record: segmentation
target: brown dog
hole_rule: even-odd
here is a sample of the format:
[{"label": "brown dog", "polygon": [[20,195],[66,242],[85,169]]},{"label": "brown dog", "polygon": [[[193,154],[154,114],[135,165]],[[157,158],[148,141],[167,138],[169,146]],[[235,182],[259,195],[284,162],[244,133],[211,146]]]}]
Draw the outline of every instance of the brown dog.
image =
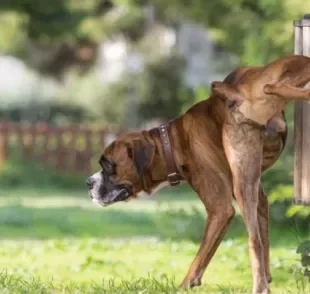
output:
[{"label": "brown dog", "polygon": [[[207,210],[208,216],[204,235],[198,252],[182,284],[183,289],[201,284],[201,279],[206,268],[224,236],[235,213],[232,203],[233,196],[236,199],[244,218],[249,236],[249,245],[253,275],[253,293],[269,293],[269,284],[271,278],[269,266],[269,228],[268,203],[260,182],[261,172],[272,166],[279,156],[285,145],[287,130],[272,137],[263,138],[261,129],[254,126],[252,121],[244,117],[242,113],[227,107],[225,102],[218,94],[213,93],[210,98],[195,105],[182,116],[172,121],[167,125],[147,131],[126,134],[121,136],[106,148],[99,162],[102,169],[87,179],[90,197],[96,202],[104,206],[134,198],[142,194],[150,195],[169,182],[173,185],[178,183],[180,179],[185,180],[198,195]],[[237,85],[242,80],[244,69],[234,71],[223,81],[232,86]],[[270,80],[262,76],[254,75],[256,81],[248,80],[260,88],[264,87]],[[254,72],[260,68],[250,68]]]}]

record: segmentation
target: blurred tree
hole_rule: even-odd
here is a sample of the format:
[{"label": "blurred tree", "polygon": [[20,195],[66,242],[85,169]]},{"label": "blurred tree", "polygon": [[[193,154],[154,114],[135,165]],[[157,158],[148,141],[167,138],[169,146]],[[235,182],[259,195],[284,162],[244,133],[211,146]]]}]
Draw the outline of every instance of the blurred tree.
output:
[{"label": "blurred tree", "polygon": [[161,14],[164,19],[179,21],[185,16],[195,21],[206,25],[210,29],[212,39],[226,50],[234,54],[239,57],[242,64],[263,64],[279,57],[293,52],[293,26],[292,21],[301,17],[306,13],[310,11],[310,2],[302,0],[239,0],[235,1],[219,0],[208,1],[202,0],[177,0],[170,2],[162,0],[156,0],[157,4],[161,7]]},{"label": "blurred tree", "polygon": [[3,0],[0,3],[0,18],[1,22],[0,31],[2,38],[0,42],[0,51],[6,53],[13,53],[20,56],[27,57],[30,63],[42,72],[58,76],[69,66],[78,64],[84,70],[88,69],[95,61],[98,43],[111,34],[120,33],[132,40],[137,40],[145,30],[145,8],[148,3],[152,3],[156,9],[156,20],[174,25],[186,18],[201,23],[209,28],[213,39],[218,45],[240,57],[241,63],[262,64],[275,58],[292,52],[292,20],[300,17],[310,9],[310,3],[302,0],[239,0],[235,1],[219,0],[194,0],[189,2],[184,0],[167,1],[161,0],[148,1],[144,0],[86,0],[82,1],[68,0],[21,0],[17,1]]},{"label": "blurred tree", "polygon": [[[194,91],[185,86],[183,82],[183,74],[184,60],[180,57],[173,54],[171,55],[147,61],[143,71],[139,74],[130,74],[127,71],[119,81],[111,84],[103,90],[101,99],[102,103],[94,102],[97,106],[92,108],[102,115],[105,122],[112,124],[125,125],[131,127],[136,127],[142,123],[151,119],[169,120],[178,116],[182,112],[184,105],[190,106],[193,104],[195,97]],[[128,110],[132,105],[129,104],[133,104],[137,111],[136,121],[137,125],[133,125],[131,121],[132,119]],[[130,100],[130,95],[134,95],[134,100]]]},{"label": "blurred tree", "polygon": [[85,0],[81,1],[69,0],[55,0],[51,1],[39,0],[21,0],[17,1],[4,0],[0,2],[0,18],[1,22],[0,31],[2,38],[0,42],[0,52],[19,56],[42,73],[48,74],[59,78],[65,70],[75,65],[83,71],[89,69],[96,60],[98,45],[104,38],[112,34],[122,33],[129,39],[133,40],[139,36],[143,29],[141,25],[143,20],[142,16],[143,10],[135,5],[135,1]]},{"label": "blurred tree", "polygon": [[171,2],[162,0],[149,1],[145,0],[86,0],[82,1],[68,0],[21,0],[17,1],[4,0],[0,1],[0,16],[1,22],[0,31],[2,38],[0,42],[0,51],[19,55],[28,56],[32,64],[41,71],[58,75],[69,66],[79,64],[82,69],[88,69],[95,60],[98,43],[111,34],[120,33],[132,40],[138,39],[145,30],[145,7],[150,2],[156,9],[156,20],[174,25],[186,18],[202,24],[208,26],[214,41],[220,46],[240,57],[241,63],[252,64],[261,64],[283,55],[291,53],[293,48],[292,35],[292,20],[300,17],[310,9],[310,2],[302,0],[239,0],[235,1],[219,0],[193,0],[189,2],[185,0],[176,0]]},{"label": "blurred tree", "polygon": [[167,120],[171,119],[177,116],[181,113],[184,104],[191,106],[194,100],[194,95],[193,91],[186,87],[183,82],[184,62],[182,58],[176,55],[171,55],[148,63],[141,78],[141,89],[139,92],[140,99],[139,112],[142,119],[146,119],[150,117],[161,118]]}]

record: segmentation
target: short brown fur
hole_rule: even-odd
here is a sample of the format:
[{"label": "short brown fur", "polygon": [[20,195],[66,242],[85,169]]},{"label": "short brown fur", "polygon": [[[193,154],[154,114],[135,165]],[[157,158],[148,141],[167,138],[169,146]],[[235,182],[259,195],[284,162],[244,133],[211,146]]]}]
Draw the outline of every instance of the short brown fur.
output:
[{"label": "short brown fur", "polygon": [[286,125],[282,118],[281,114],[287,104],[292,101],[301,100],[306,100],[310,101],[310,90],[302,88],[310,81],[310,58],[302,55],[292,55],[274,61],[265,66],[257,67],[245,67],[237,69],[236,71],[240,77],[237,84],[230,84],[226,82],[213,82],[211,86],[213,92],[216,93],[227,101],[229,106],[236,106],[241,113],[247,118],[260,125],[265,126],[267,130],[267,134],[274,134],[274,132],[281,132],[285,131]]}]

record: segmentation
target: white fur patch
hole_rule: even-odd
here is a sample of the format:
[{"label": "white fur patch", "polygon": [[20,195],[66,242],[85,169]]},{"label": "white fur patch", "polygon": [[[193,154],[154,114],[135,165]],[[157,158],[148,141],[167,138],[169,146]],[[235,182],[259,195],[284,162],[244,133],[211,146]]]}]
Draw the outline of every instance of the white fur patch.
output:
[{"label": "white fur patch", "polygon": [[168,186],[168,181],[166,181],[161,183],[153,189],[150,194],[148,194],[144,191],[139,191],[141,192],[137,193],[137,197],[140,198],[144,198],[149,197],[155,194],[161,189],[164,187]]},{"label": "white fur patch", "polygon": [[99,206],[103,206],[102,205],[98,199],[93,197],[92,200],[92,202]]},{"label": "white fur patch", "polygon": [[97,183],[97,181],[101,181],[101,172],[100,171],[96,173],[91,176],[91,178],[95,180]]}]

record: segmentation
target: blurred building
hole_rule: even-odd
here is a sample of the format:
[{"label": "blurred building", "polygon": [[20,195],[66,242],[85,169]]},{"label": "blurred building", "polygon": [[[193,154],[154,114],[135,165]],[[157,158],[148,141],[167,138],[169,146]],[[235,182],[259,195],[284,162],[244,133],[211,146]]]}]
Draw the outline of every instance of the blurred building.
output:
[{"label": "blurred building", "polygon": [[[184,21],[174,28],[161,25],[155,24],[150,28],[148,33],[144,38],[141,43],[146,44],[145,47],[149,47],[149,54],[158,55],[168,55],[173,51],[183,56],[186,62],[186,68],[184,76],[184,82],[189,86],[194,88],[205,85],[209,85],[211,81],[223,77],[225,73],[235,66],[237,62],[234,58],[227,53],[219,50],[213,46],[208,34],[208,30],[200,25],[191,23]],[[98,73],[103,82],[114,82],[118,80],[126,70],[133,73],[138,73],[143,70],[143,55],[133,50],[129,43],[121,36],[114,36],[112,39],[101,44],[99,53],[98,66]]]}]

